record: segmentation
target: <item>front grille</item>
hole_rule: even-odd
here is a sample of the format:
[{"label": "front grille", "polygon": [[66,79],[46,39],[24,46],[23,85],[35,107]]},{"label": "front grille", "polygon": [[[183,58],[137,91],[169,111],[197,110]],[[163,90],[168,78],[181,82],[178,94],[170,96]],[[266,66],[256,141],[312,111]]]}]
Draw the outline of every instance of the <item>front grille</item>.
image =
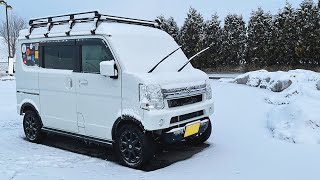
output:
[{"label": "front grille", "polygon": [[202,109],[201,111],[193,112],[194,113],[185,114],[180,116],[172,117],[170,122],[171,124],[183,121],[197,117],[203,116],[204,115],[204,111]]},{"label": "front grille", "polygon": [[200,85],[187,87],[176,88],[170,89],[162,89],[162,92],[164,96],[164,98],[169,99],[174,99],[191,96],[202,94],[206,93],[206,84],[204,84]]},{"label": "front grille", "polygon": [[177,99],[168,100],[168,104],[169,108],[178,107],[187,105],[196,103],[201,102],[203,98],[202,99],[202,95],[199,95],[195,96],[188,97]]}]

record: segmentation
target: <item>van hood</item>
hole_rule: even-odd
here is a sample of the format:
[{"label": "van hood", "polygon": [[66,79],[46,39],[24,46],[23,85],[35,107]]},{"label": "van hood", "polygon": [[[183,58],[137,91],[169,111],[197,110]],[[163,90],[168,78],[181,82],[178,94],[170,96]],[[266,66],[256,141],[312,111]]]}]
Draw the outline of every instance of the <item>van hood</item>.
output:
[{"label": "van hood", "polygon": [[208,78],[207,74],[200,70],[196,69],[190,69],[185,69],[185,71],[179,72],[167,72],[147,73],[136,73],[133,75],[140,79],[140,82],[144,84],[149,85],[159,84],[163,89],[167,89],[183,87],[187,87],[197,85],[203,85]]}]

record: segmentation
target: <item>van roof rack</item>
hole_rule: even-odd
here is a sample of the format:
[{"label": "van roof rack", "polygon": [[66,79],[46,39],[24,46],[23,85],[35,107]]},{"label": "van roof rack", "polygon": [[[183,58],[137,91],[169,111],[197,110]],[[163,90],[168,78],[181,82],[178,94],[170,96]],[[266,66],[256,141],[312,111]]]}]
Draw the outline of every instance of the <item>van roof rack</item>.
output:
[{"label": "van roof rack", "polygon": [[101,22],[115,22],[119,23],[132,24],[146,26],[157,28],[160,28],[161,22],[158,20],[152,21],[137,19],[122,17],[107,15],[100,14],[98,11],[93,11],[89,12],[86,12],[69,14],[63,15],[53,16],[41,18],[31,19],[29,22],[29,34],[25,36],[28,40],[34,28],[47,27],[47,32],[43,35],[47,38],[50,32],[50,31],[54,25],[69,24],[69,31],[65,32],[67,36],[70,36],[70,33],[73,27],[76,23],[87,22],[93,22],[94,24],[93,28],[92,28],[90,33],[94,35],[96,30]]}]

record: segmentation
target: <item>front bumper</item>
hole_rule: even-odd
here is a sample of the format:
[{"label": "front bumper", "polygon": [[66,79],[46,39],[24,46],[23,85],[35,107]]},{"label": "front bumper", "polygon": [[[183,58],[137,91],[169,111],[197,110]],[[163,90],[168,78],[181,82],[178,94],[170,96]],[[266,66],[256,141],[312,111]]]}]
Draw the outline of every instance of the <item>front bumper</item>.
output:
[{"label": "front bumper", "polygon": [[[166,108],[162,110],[158,110],[144,111],[143,114],[143,121],[142,121],[144,128],[148,131],[162,130],[165,129],[175,127],[175,126],[187,123],[193,122],[202,118],[210,117],[213,114],[214,110],[214,106],[213,99],[209,99],[211,100],[205,100],[204,102],[188,105],[182,107],[174,108]],[[203,115],[201,116],[188,119],[175,123],[171,123],[171,118],[195,112],[197,112],[198,111],[203,111]],[[164,124],[160,125],[159,121],[162,120]]]},{"label": "front bumper", "polygon": [[[186,124],[183,126],[175,128],[167,129],[167,131],[163,131],[163,132],[161,136],[163,142],[168,143],[172,143],[184,140],[186,138],[184,137],[185,131],[187,126],[197,121],[196,121]],[[204,118],[199,120],[198,120],[200,123],[200,128],[198,133],[191,136],[195,136],[200,135],[206,131],[208,127],[210,120],[209,118]]]}]

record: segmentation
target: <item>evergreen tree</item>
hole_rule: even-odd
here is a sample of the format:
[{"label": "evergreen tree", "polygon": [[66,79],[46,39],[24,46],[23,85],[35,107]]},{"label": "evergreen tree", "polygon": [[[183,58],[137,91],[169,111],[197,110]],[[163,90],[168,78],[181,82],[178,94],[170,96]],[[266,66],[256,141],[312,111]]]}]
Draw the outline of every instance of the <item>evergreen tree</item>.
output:
[{"label": "evergreen tree", "polygon": [[161,29],[165,31],[175,39],[175,41],[179,42],[179,28],[176,22],[173,17],[171,17],[167,19],[163,16],[159,16],[158,19],[160,20],[161,24]]},{"label": "evergreen tree", "polygon": [[241,65],[245,63],[246,39],[246,30],[245,23],[242,16],[234,15],[230,15],[230,14],[225,18],[225,22],[222,34],[221,56],[223,61],[221,65],[233,66],[237,66]]},{"label": "evergreen tree", "polygon": [[294,65],[298,65],[298,63],[306,64],[311,65],[317,64],[316,60],[320,58],[320,44],[319,39],[320,41],[319,24],[319,12],[317,7],[313,2],[312,0],[304,0],[300,5],[300,6],[297,11],[296,21],[297,27],[298,40],[296,50],[297,59],[300,61],[296,61]]},{"label": "evergreen tree", "polygon": [[[293,9],[291,4],[287,3],[285,7],[277,14],[275,20],[274,19],[273,34],[272,46],[273,50],[272,49],[273,54],[272,57],[271,57],[273,61],[269,61],[269,65],[278,65],[287,66],[292,64],[296,64],[298,63],[296,55],[297,34],[296,21],[296,12],[294,8]],[[299,51],[298,49],[297,52]]]},{"label": "evergreen tree", "polygon": [[203,55],[203,59],[208,63],[206,66],[208,68],[215,68],[220,65],[219,64],[221,60],[220,59],[219,54],[221,50],[221,36],[222,30],[220,24],[219,18],[217,14],[216,14],[212,16],[210,20],[206,22],[204,29],[204,35],[202,41],[203,47],[206,47],[211,46],[211,48]]},{"label": "evergreen tree", "polygon": [[[188,58],[189,58],[194,55],[198,52],[203,48],[201,42],[203,34],[204,22],[202,15],[195,10],[194,8],[190,8],[189,12],[181,29],[180,36],[181,37],[180,42],[185,53]],[[196,60],[191,63],[197,68],[203,68],[206,64],[202,61]]]},{"label": "evergreen tree", "polygon": [[247,46],[248,44],[247,53],[247,62],[249,65],[253,65],[257,67],[265,67],[271,55],[271,51],[272,29],[272,15],[268,13],[266,13],[260,8],[256,9],[258,10],[252,12],[248,27],[248,39]]}]

